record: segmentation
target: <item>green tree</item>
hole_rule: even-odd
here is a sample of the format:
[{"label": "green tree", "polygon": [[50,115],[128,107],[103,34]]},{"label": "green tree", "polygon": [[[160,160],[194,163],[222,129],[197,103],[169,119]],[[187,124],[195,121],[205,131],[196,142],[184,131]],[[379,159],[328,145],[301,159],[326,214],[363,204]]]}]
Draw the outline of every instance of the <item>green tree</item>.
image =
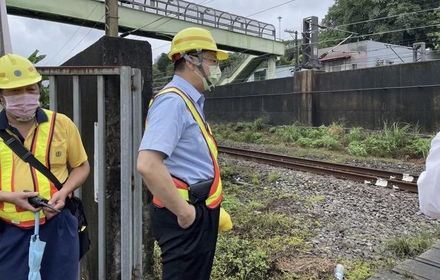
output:
[{"label": "green tree", "polygon": [[[49,90],[47,86],[43,86],[45,85],[42,83],[40,83],[40,95],[41,93],[40,102],[42,107],[47,108],[49,107]],[[39,50],[37,49],[28,57],[29,61],[30,61],[34,64],[36,64],[41,61],[47,56],[45,55],[39,55]],[[49,80],[44,75],[42,81],[44,81]]]},{"label": "green tree", "polygon": [[[372,39],[378,41],[394,44],[409,46],[416,42],[425,42],[428,47],[439,48],[439,37],[438,26],[434,26],[422,28],[418,27],[440,24],[439,15],[439,10],[433,10],[440,6],[440,1],[426,0],[336,0],[334,5],[330,7],[328,13],[322,21],[322,26],[329,27],[320,33],[320,47],[328,47],[336,44],[349,35],[348,33],[338,30],[344,30],[359,33],[355,36],[377,33],[382,33],[371,36],[362,36],[352,40],[357,40]],[[378,18],[382,19],[354,24],[350,24],[362,21],[373,20]],[[392,30],[403,30],[396,32],[387,32]]]},{"label": "green tree", "polygon": [[166,74],[168,66],[171,64],[172,64],[167,55],[168,54],[162,53],[161,54],[157,59],[155,65],[156,65],[158,70],[163,74]]},{"label": "green tree", "polygon": [[166,53],[161,53],[155,60],[155,62],[152,67],[153,71],[153,87],[154,89],[158,89],[162,87],[170,81],[173,75],[173,64],[169,59]]}]

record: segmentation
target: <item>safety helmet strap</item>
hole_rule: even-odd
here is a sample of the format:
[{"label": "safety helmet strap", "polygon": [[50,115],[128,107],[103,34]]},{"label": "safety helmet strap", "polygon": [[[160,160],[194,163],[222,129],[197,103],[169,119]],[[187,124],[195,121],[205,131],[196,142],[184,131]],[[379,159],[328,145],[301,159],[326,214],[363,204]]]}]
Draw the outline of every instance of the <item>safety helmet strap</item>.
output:
[{"label": "safety helmet strap", "polygon": [[[196,53],[192,54],[184,54],[183,56],[185,60],[195,65],[199,70],[207,82],[210,88],[214,86],[208,77],[203,67],[203,51],[197,51]],[[199,63],[194,63],[194,60],[190,58],[190,56],[194,56],[198,58]]]}]

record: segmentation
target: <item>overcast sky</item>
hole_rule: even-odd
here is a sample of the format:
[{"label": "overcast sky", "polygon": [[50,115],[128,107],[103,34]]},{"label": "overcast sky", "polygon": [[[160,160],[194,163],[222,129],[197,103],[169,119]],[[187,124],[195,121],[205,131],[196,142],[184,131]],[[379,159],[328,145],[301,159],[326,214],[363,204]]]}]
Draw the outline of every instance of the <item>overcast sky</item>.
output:
[{"label": "overcast sky", "polygon": [[[84,27],[15,16],[8,16],[9,27],[13,52],[27,57],[36,49],[48,56],[38,65],[59,65],[68,59],[95,42],[104,35],[104,31],[92,29]],[[277,34],[279,29],[279,22],[278,17],[281,17],[281,39],[287,39],[291,38],[289,34],[284,32],[285,29],[291,29],[301,31],[302,27],[302,19],[309,16],[318,16],[320,20],[324,17],[330,6],[334,4],[334,0],[296,0],[283,5],[287,0],[196,0],[192,2],[245,17],[257,13],[256,15],[250,17],[257,20],[272,24],[276,27]],[[154,39],[130,36],[126,38],[140,39],[149,41],[152,46],[153,58],[155,58],[163,52],[168,52],[169,48],[169,42]],[[281,6],[270,9],[268,9],[277,5]],[[260,13],[259,12],[267,9],[269,10]],[[138,25],[142,26],[143,22]]]}]

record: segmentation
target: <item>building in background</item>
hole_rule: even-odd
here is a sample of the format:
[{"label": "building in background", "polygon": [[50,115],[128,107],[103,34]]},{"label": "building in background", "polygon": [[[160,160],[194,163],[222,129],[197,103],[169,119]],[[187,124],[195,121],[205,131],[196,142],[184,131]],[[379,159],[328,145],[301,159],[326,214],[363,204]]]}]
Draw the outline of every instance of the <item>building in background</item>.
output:
[{"label": "building in background", "polygon": [[[415,58],[413,48],[405,46],[396,45],[369,40],[357,42],[339,45],[340,46],[318,49],[318,53],[319,61],[321,66],[320,70],[327,72],[350,70],[389,65],[408,63],[425,60],[433,60],[440,59],[440,54],[427,48],[424,52],[420,48],[416,51],[417,56]],[[276,67],[275,74],[275,78],[284,78],[294,75],[295,69],[295,65],[283,65]],[[246,82],[258,81],[267,79],[267,67],[260,66],[253,71],[246,80]]]},{"label": "building in background", "polygon": [[[275,78],[279,78],[292,77],[294,72],[294,68],[296,68],[292,65],[284,65],[280,66],[277,66],[275,70]],[[259,68],[261,69],[256,69],[249,77],[246,81],[247,82],[266,80],[267,74],[267,68]]]},{"label": "building in background", "polygon": [[[320,49],[318,51],[319,60],[321,64],[321,70],[328,72],[357,69],[387,65],[406,63],[410,63],[414,62],[414,53],[413,48],[409,47],[379,42],[371,40],[367,40],[347,44],[343,44],[339,46]],[[440,59],[439,55],[429,50],[426,50],[426,56],[422,59],[427,60]],[[419,56],[419,62],[421,56]]]}]

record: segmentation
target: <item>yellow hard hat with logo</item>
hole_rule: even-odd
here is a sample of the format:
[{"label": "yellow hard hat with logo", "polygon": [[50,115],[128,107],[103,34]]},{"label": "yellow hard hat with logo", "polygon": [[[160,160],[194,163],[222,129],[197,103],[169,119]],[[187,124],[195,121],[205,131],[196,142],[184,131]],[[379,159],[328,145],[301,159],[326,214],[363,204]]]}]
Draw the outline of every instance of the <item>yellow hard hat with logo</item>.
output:
[{"label": "yellow hard hat with logo", "polygon": [[174,56],[177,55],[182,55],[190,51],[195,50],[199,51],[204,50],[212,51],[216,52],[218,60],[224,60],[228,58],[228,53],[220,50],[217,48],[217,44],[209,31],[205,29],[197,27],[192,27],[181,30],[177,33],[172,40],[170,52],[168,54],[169,60],[176,60]]},{"label": "yellow hard hat with logo", "polygon": [[10,89],[17,88],[37,83],[42,80],[42,76],[38,72],[32,63],[26,58],[19,55],[13,54],[6,54],[0,58],[0,89]]}]

